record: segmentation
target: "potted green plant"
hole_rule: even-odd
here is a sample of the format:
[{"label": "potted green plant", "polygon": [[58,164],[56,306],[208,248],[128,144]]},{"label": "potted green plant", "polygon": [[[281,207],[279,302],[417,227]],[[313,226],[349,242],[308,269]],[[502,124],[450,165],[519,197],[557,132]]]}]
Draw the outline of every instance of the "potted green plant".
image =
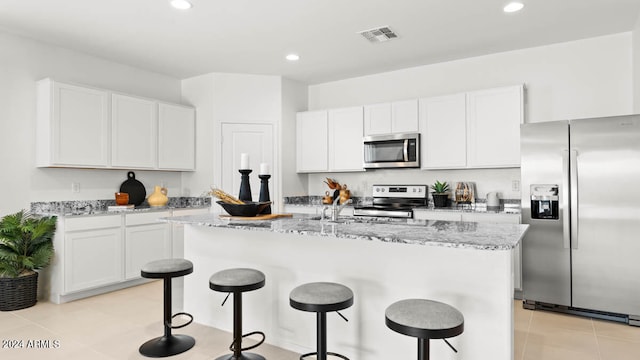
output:
[{"label": "potted green plant", "polygon": [[48,266],[54,254],[53,243],[53,238],[56,228],[56,217],[37,217],[23,210],[14,214],[6,215],[0,221],[0,311],[6,311],[22,309],[35,305],[37,298],[37,284],[38,274],[35,270]]},{"label": "potted green plant", "polygon": [[432,195],[434,203],[434,207],[439,208],[446,207],[449,197],[448,193],[449,189],[447,182],[441,182],[437,181],[430,187],[433,191]]}]

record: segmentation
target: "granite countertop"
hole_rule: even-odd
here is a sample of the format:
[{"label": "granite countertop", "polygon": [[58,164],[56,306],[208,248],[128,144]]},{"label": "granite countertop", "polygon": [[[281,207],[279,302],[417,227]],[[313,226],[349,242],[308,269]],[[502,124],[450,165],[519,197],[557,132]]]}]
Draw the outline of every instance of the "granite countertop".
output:
[{"label": "granite countertop", "polygon": [[159,212],[171,210],[207,208],[211,206],[211,199],[207,197],[170,197],[167,205],[160,207],[151,207],[145,202],[141,205],[132,209],[109,210],[108,207],[115,205],[115,200],[89,200],[67,201],[39,202],[35,202],[31,203],[31,212],[40,215],[50,215],[70,217],[104,215],[130,213]]},{"label": "granite countertop", "polygon": [[515,224],[500,224],[450,221],[435,221],[404,219],[383,220],[379,218],[342,218],[337,222],[319,220],[317,216],[297,215],[292,218],[282,218],[274,220],[260,220],[256,221],[220,219],[216,214],[171,217],[160,220],[176,223],[254,231],[268,231],[315,236],[327,236],[340,238],[359,239],[392,243],[442,246],[447,247],[486,250],[505,250],[512,249],[517,246],[527,229],[529,225]]}]

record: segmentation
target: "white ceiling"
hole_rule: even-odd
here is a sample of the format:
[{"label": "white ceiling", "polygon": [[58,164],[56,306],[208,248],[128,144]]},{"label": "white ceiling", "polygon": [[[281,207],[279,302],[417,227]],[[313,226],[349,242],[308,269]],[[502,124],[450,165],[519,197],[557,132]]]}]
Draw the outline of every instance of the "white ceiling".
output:
[{"label": "white ceiling", "polygon": [[[506,14],[501,10],[506,0],[192,0],[193,8],[187,11],[174,10],[167,0],[0,0],[0,29],[119,62],[180,78],[186,78],[210,72],[226,72],[279,75],[311,84],[492,53],[629,31],[633,29],[640,14],[640,0],[522,0],[526,6],[520,13]],[[399,39],[385,43],[371,44],[356,32],[388,24],[399,35]],[[302,57],[298,63],[290,63],[283,59],[288,52],[296,52]]]}]

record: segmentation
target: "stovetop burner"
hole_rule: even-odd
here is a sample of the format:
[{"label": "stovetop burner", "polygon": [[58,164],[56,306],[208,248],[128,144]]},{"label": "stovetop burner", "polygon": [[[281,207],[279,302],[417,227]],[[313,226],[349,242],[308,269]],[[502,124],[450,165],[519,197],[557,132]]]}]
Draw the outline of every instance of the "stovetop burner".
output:
[{"label": "stovetop burner", "polygon": [[372,189],[373,197],[373,204],[370,206],[354,207],[354,216],[373,216],[394,217],[413,218],[413,208],[420,206],[426,206],[428,193],[426,185],[373,185]]}]

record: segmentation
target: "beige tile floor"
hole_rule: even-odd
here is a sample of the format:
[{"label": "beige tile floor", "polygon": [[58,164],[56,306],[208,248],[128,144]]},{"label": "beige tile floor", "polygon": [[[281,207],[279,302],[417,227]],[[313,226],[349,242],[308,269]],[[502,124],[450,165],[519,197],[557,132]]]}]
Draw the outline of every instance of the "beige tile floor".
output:
[{"label": "beige tile floor", "polygon": [[[0,360],[59,359],[74,360],[81,359],[111,360],[116,359],[147,359],[138,353],[138,347],[147,340],[162,334],[162,325],[159,317],[162,312],[162,282],[156,282],[60,305],[42,302],[31,308],[9,312],[0,312],[0,338],[4,346],[0,350]],[[523,310],[519,301],[515,303],[515,360],[574,360],[615,360],[640,359],[640,328],[604,321],[540,311]],[[193,336],[197,340],[194,348],[187,352],[170,358],[175,359],[213,359],[228,352],[231,335],[226,332],[194,323],[178,331]],[[253,351],[273,360],[298,360],[299,354],[266,344]],[[22,348],[5,348],[9,340],[22,341]],[[38,340],[43,347],[37,348]]]}]

